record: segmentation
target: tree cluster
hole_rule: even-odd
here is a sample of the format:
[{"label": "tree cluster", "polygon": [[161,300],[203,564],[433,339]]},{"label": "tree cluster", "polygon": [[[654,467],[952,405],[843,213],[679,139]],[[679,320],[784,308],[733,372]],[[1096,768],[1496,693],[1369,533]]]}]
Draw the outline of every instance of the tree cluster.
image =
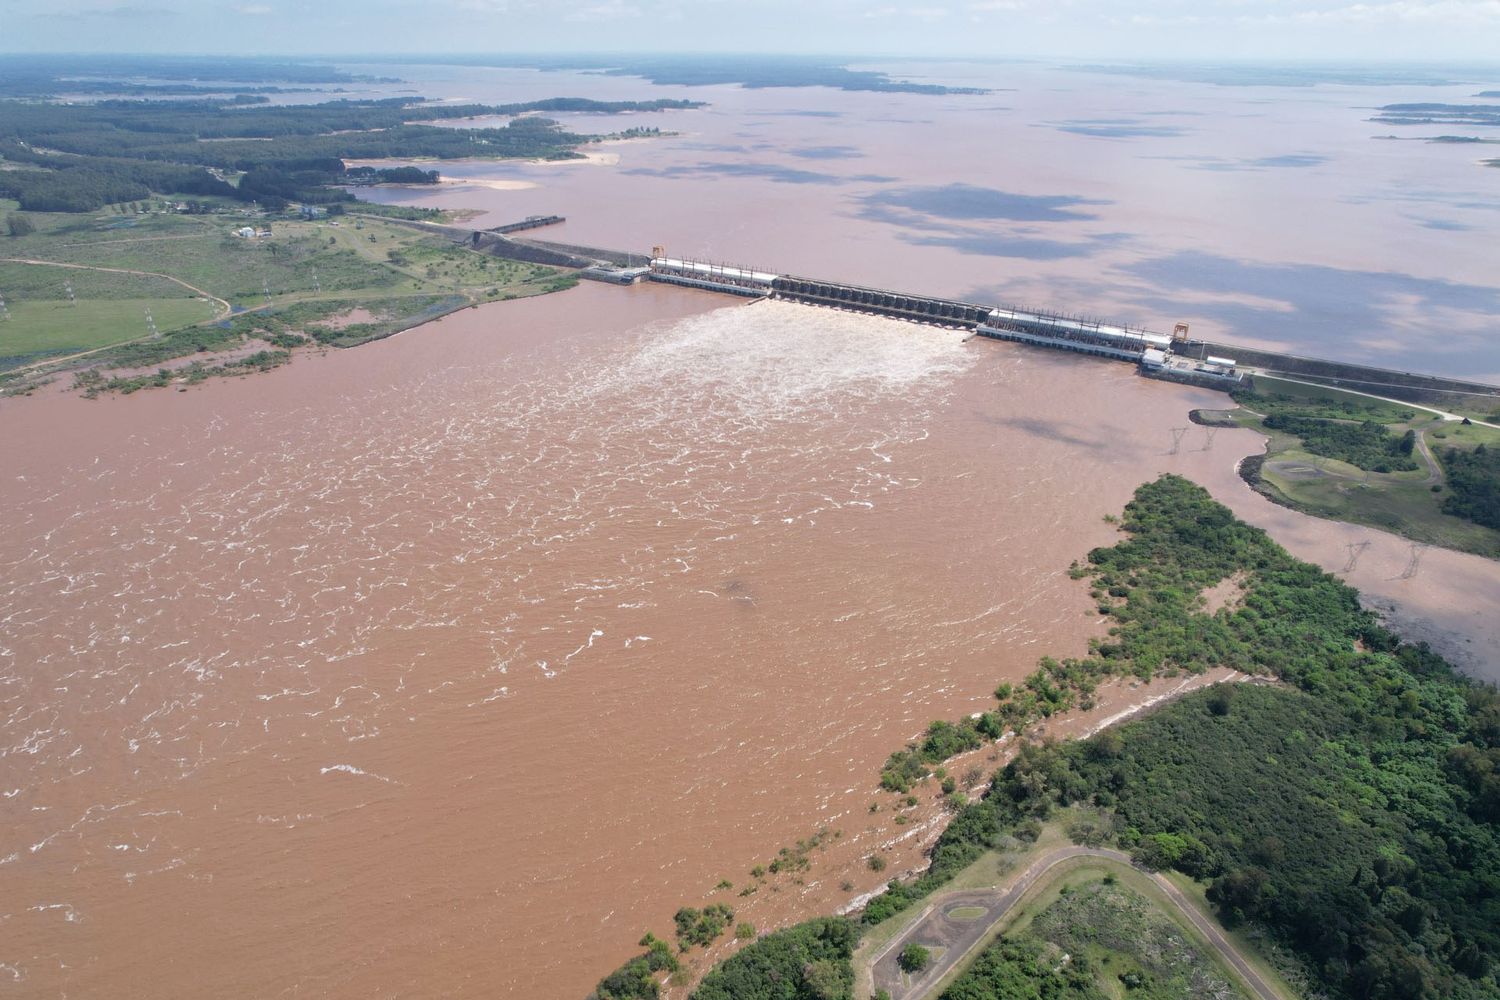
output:
[{"label": "tree cluster", "polygon": [[844,918],[831,917],[815,919],[759,938],[711,970],[691,995],[691,1000],[850,1000],[854,974],[850,962],[858,937],[857,926]]},{"label": "tree cluster", "polygon": [[1444,512],[1496,530],[1500,530],[1500,449],[1490,449],[1482,444],[1470,451],[1448,448],[1441,451],[1440,455],[1445,471],[1449,494],[1444,500],[1442,507]]},{"label": "tree cluster", "polygon": [[1389,433],[1382,424],[1370,419],[1357,423],[1277,414],[1271,414],[1262,421],[1265,427],[1290,433],[1301,439],[1305,448],[1314,454],[1346,462],[1365,470],[1383,473],[1415,470],[1418,466],[1412,455],[1415,443],[1415,431],[1409,430],[1400,436]]}]

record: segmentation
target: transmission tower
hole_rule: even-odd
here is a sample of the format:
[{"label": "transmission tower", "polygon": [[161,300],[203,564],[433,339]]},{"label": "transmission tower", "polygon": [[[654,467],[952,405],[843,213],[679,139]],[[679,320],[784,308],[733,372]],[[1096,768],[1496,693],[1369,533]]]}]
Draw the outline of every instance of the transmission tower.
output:
[{"label": "transmission tower", "polygon": [[76,305],[76,299],[75,292],[70,280],[65,280],[64,286],[65,292],[69,301],[70,305]]},{"label": "transmission tower", "polygon": [[1172,442],[1172,446],[1169,455],[1175,455],[1179,453],[1182,438],[1189,429],[1186,426],[1181,428],[1171,428]]},{"label": "transmission tower", "polygon": [[315,288],[315,292],[321,294],[321,286],[319,276],[314,268],[311,273],[312,280]]},{"label": "transmission tower", "polygon": [[1415,577],[1418,573],[1422,556],[1428,546],[1422,543],[1412,543],[1410,558],[1407,567],[1400,575],[1400,579],[1409,579]]},{"label": "transmission tower", "polygon": [[266,302],[269,306],[271,302],[271,295],[269,288],[268,279],[263,279],[263,290]]},{"label": "transmission tower", "polygon": [[1219,428],[1215,427],[1205,427],[1205,442],[1203,446],[1200,450],[1206,452],[1212,450],[1214,438]]},{"label": "transmission tower", "polygon": [[1360,557],[1372,543],[1368,540],[1364,540],[1359,542],[1347,543],[1346,548],[1350,554],[1343,568],[1344,573],[1351,572],[1355,567]]},{"label": "transmission tower", "polygon": [[10,319],[10,314],[2,293],[0,295],[0,321],[5,321]]},{"label": "transmission tower", "polygon": [[160,333],[155,322],[150,309],[146,307],[145,312],[145,317],[148,335],[153,338],[159,337]]}]

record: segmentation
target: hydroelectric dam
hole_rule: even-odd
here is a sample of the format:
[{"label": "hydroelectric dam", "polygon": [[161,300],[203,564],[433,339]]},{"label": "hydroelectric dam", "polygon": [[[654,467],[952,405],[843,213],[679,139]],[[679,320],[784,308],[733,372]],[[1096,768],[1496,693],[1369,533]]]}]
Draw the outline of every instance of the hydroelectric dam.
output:
[{"label": "hydroelectric dam", "polygon": [[637,267],[597,264],[585,269],[582,276],[621,283],[649,280],[726,293],[742,297],[777,299],[968,331],[979,336],[1065,350],[1135,363],[1144,375],[1229,390],[1244,379],[1233,359],[1208,355],[1206,346],[1186,339],[1187,327],[1179,324],[1173,337],[1061,314],[982,305],[954,300],[665,256],[659,247],[648,260]]},{"label": "hydroelectric dam", "polygon": [[659,245],[648,254],[514,237],[510,233],[565,221],[559,216],[542,216],[482,231],[418,221],[383,220],[433,233],[494,256],[572,269],[582,278],[625,285],[643,281],[661,282],[752,299],[778,299],[967,331],[967,336],[1011,341],[1135,364],[1142,375],[1228,391],[1257,375],[1301,381],[1410,402],[1456,405],[1500,398],[1500,387],[1442,376],[1377,368],[1348,362],[1281,353],[1190,338],[1188,324],[1178,322],[1170,335],[1058,312],[988,305],[670,256]]}]

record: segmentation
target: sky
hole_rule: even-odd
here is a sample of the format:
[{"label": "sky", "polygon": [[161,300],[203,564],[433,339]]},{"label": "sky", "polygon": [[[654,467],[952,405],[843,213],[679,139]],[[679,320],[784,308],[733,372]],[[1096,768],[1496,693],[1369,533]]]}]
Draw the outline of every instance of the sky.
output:
[{"label": "sky", "polygon": [[786,0],[316,0],[0,0],[0,52],[148,52],[261,54],[631,52],[774,52],[832,54],[1142,59],[1221,59],[1439,62],[1500,59],[1500,0],[1133,0]]}]

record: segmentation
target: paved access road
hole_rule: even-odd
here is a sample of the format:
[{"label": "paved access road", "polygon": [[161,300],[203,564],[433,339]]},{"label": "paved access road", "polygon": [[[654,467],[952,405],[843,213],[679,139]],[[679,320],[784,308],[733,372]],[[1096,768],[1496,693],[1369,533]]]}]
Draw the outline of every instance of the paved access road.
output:
[{"label": "paved access road", "polygon": [[[923,1000],[949,971],[977,950],[978,944],[998,922],[1004,918],[1025,893],[1058,864],[1077,858],[1096,858],[1130,866],[1130,856],[1114,850],[1074,846],[1054,850],[1040,857],[1005,889],[961,890],[937,895],[908,930],[897,937],[872,959],[874,988],[887,990],[894,1000]],[[1200,912],[1172,883],[1157,873],[1142,872],[1154,881],[1176,908],[1201,932],[1225,963],[1232,967],[1259,1000],[1286,1000],[1249,965],[1210,918]],[[897,963],[902,949],[910,942],[943,949],[931,966],[908,985]],[[974,909],[984,909],[984,915],[972,920],[956,919],[949,915],[958,910],[963,917],[971,916]]]}]

